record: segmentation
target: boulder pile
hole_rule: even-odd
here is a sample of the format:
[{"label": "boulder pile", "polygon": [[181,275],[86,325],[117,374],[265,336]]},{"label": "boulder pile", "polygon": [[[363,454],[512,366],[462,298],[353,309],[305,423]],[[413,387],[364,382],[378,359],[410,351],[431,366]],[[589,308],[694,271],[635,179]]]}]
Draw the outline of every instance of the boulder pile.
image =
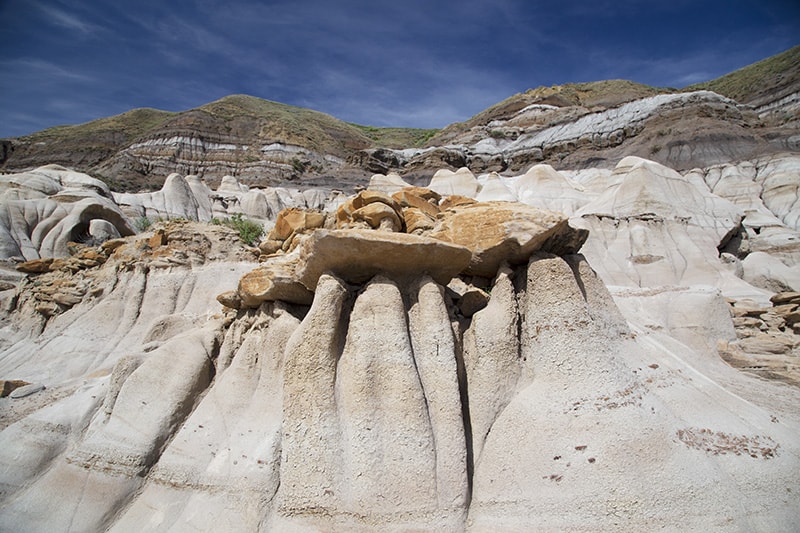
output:
[{"label": "boulder pile", "polygon": [[736,332],[736,340],[728,342],[720,341],[719,351],[721,356],[734,367],[768,378],[778,379],[800,387],[800,292],[784,292],[775,294],[771,298],[772,307],[731,306],[732,321]]},{"label": "boulder pile", "polygon": [[405,187],[391,196],[377,191],[363,191],[341,204],[335,214],[294,208],[279,212],[274,228],[259,246],[261,266],[241,279],[237,291],[222,293],[217,300],[229,307],[258,307],[262,302],[280,300],[309,305],[320,275],[331,273],[350,283],[362,283],[379,274],[401,277],[428,275],[443,286],[459,274],[484,278],[485,287],[504,264],[514,266],[526,263],[535,252],[548,252],[560,255],[576,253],[586,239],[587,231],[573,229],[563,215],[515,203],[490,202],[484,203],[453,197],[440,204],[441,196],[432,190],[418,187]]}]

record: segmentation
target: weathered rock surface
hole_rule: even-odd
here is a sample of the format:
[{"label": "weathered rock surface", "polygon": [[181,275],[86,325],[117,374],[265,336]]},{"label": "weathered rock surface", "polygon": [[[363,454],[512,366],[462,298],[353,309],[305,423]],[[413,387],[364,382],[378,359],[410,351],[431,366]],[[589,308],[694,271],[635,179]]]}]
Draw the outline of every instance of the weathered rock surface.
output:
[{"label": "weathered rock surface", "polygon": [[567,218],[557,213],[544,211],[515,203],[487,202],[450,208],[442,214],[438,223],[431,233],[430,237],[466,247],[472,251],[472,259],[466,274],[490,277],[494,276],[503,262],[515,265],[525,262],[538,250],[563,254],[577,253],[587,236],[587,232],[570,228]]},{"label": "weathered rock surface", "polygon": [[588,229],[591,235],[582,251],[600,266],[601,275],[607,284],[625,286],[694,285],[702,284],[720,286],[727,284],[731,294],[744,285],[720,263],[718,247],[739,227],[743,213],[733,204],[697,186],[676,172],[657,164],[636,158],[625,158],[618,166],[615,172],[623,175],[621,181],[578,211],[570,221],[577,226]]},{"label": "weathered rock surface", "polygon": [[720,340],[719,347],[720,355],[732,366],[763,377],[777,380],[800,386],[800,365],[797,360],[800,349],[800,293],[790,291],[777,293],[771,297],[770,306],[752,307],[735,303],[730,309],[736,334],[726,340]]},{"label": "weathered rock surface", "polygon": [[444,285],[465,269],[472,255],[468,249],[435,239],[400,233],[352,229],[332,230],[318,229],[302,239],[292,253],[268,259],[263,265],[242,277],[237,290],[239,300],[247,307],[257,307],[264,301],[282,300],[306,305],[310,304],[319,279],[325,273],[332,273],[351,283],[362,283],[379,274],[383,273],[404,278],[417,276],[426,273]]},{"label": "weathered rock surface", "polygon": [[398,191],[410,186],[410,184],[403,180],[399,174],[393,173],[389,173],[387,174],[375,174],[370,179],[368,189],[377,191],[389,195],[391,195]]},{"label": "weathered rock surface", "polygon": [[318,279],[324,272],[332,272],[353,283],[361,283],[380,273],[396,276],[417,276],[426,273],[442,285],[464,270],[469,263],[471,252],[462,246],[435,239],[405,234],[377,232],[366,230],[319,230],[301,244],[300,255],[303,259],[298,270],[298,278],[306,287],[315,288]]},{"label": "weathered rock surface", "polygon": [[[738,185],[723,199],[710,170],[680,174],[650,161],[624,159],[615,171],[562,173],[543,166],[520,177],[441,175],[439,186],[453,191],[466,184],[490,198],[526,199],[536,207],[510,201],[482,202],[419,188],[365,192],[341,206],[343,224],[364,224],[372,229],[335,229],[334,211],[285,210],[260,250],[246,248],[228,227],[182,221],[161,222],[143,235],[109,239],[101,247],[66,243],[66,256],[21,263],[26,276],[0,309],[0,378],[43,385],[35,395],[0,399],[0,524],[13,530],[210,531],[222,524],[235,531],[374,530],[456,531],[618,529],[792,530],[798,505],[785,495],[800,491],[800,391],[796,358],[800,343],[800,294],[753,287],[748,269],[768,272],[769,283],[788,282],[793,268],[788,218],[745,198]],[[402,221],[393,231],[356,214],[369,205]],[[761,229],[745,244],[750,213]],[[235,196],[241,184],[227,179],[220,189]],[[573,217],[540,210],[560,203]],[[408,223],[427,219],[436,229]],[[590,235],[569,225],[592,227]]]},{"label": "weathered rock surface", "polygon": [[441,195],[457,195],[469,197],[475,197],[478,191],[479,186],[475,177],[471,171],[464,166],[455,172],[450,171],[446,169],[442,169],[436,172],[431,179],[429,186],[430,189]]},{"label": "weathered rock surface", "polygon": [[410,175],[435,162],[434,168],[445,167],[452,170],[467,166],[472,172],[519,172],[538,163],[556,165],[560,168],[612,167],[627,155],[647,157],[679,170],[737,161],[797,149],[797,127],[789,121],[786,127],[765,124],[752,109],[710,91],[671,93],[618,80],[592,84],[578,84],[560,87],[533,89],[492,107],[463,123],[451,125],[432,138],[428,147],[395,151],[402,165]]},{"label": "weathered rock surface", "polygon": [[71,241],[105,240],[122,235],[127,236],[135,233],[131,223],[111,199],[111,193],[103,182],[56,165],[49,165],[27,173],[0,176],[0,259],[21,258],[27,260],[67,255],[67,243]]},{"label": "weathered rock surface", "polygon": [[[390,197],[380,192],[365,190],[340,205],[336,214],[337,230],[319,229],[326,224],[324,214],[294,209],[281,211],[274,228],[260,246],[262,266],[241,279],[236,295],[220,294],[220,302],[234,308],[238,303],[255,308],[263,301],[283,300],[308,305],[318,280],[325,272],[334,273],[349,283],[361,283],[381,273],[402,277],[429,275],[443,285],[459,274],[492,278],[503,263],[515,265],[524,263],[536,251],[547,251],[564,254],[577,252],[586,237],[586,231],[572,229],[564,216],[514,203],[466,203],[442,211],[434,202],[440,195],[431,189],[406,188]],[[461,302],[462,312],[470,316],[485,304],[479,293],[473,292]]]},{"label": "weathered rock surface", "polygon": [[[147,274],[137,288],[150,303],[114,332],[88,337],[73,315],[58,315],[46,324],[40,340],[50,339],[51,352],[21,359],[26,336],[4,346],[0,371],[49,383],[63,394],[0,431],[3,493],[0,508],[3,523],[51,529],[159,530],[189,527],[207,530],[221,520],[239,530],[407,528],[452,531],[518,528],[572,528],[591,521],[603,529],[616,527],[620,518],[606,508],[634,498],[639,503],[626,509],[625,524],[636,529],[662,525],[717,524],[720,501],[733,526],[781,528],[790,524],[793,504],[774,495],[797,487],[797,449],[791,405],[800,393],[750,379],[712,358],[695,359],[701,347],[676,350],[673,337],[658,331],[632,333],[604,286],[582,257],[540,254],[516,269],[502,268],[493,283],[488,306],[455,322],[443,286],[430,277],[385,273],[356,286],[324,273],[318,278],[311,307],[289,307],[277,301],[239,312],[234,319],[204,318],[211,300],[206,290],[179,299],[164,298],[164,289],[187,274],[186,267],[168,272]],[[110,311],[129,299],[135,284],[120,280],[102,297],[83,303],[81,313],[118,321]],[[53,360],[55,338],[72,345],[70,364],[43,374],[40,362]],[[90,343],[103,347],[90,362],[74,355]],[[784,403],[767,403],[755,392],[767,389]],[[164,314],[166,301],[188,303]],[[19,446],[28,446],[24,463],[17,460]],[[217,277],[221,271],[212,261],[204,267]],[[397,233],[360,232],[391,239]],[[64,486],[86,487],[76,491],[57,490]],[[98,272],[107,274],[114,256]],[[13,402],[35,402],[36,394]],[[43,430],[59,423],[60,432]]]},{"label": "weathered rock surface", "polygon": [[166,180],[161,190],[155,192],[135,193],[114,193],[114,199],[123,211],[133,220],[144,218],[152,220],[183,218],[191,220],[208,221],[214,217],[225,218],[235,214],[241,214],[253,219],[274,222],[281,211],[288,208],[317,209],[329,208],[335,209],[342,194],[327,191],[313,190],[302,191],[295,189],[269,187],[261,189],[251,189],[232,176],[224,176],[217,190],[210,189],[203,179],[192,175],[184,177],[173,172]]}]

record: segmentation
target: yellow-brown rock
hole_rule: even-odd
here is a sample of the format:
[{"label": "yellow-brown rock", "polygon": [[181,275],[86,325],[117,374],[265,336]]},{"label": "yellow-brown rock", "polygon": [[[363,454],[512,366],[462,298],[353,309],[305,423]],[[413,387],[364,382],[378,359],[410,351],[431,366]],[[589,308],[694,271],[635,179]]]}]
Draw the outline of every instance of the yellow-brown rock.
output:
[{"label": "yellow-brown rock", "polygon": [[462,196],[458,195],[449,195],[444,198],[441,202],[439,206],[441,210],[443,210],[454,207],[468,205],[476,204],[478,202],[472,198]]},{"label": "yellow-brown rock", "polygon": [[433,229],[436,223],[435,219],[422,210],[415,207],[408,207],[404,209],[403,214],[407,233],[421,235]]},{"label": "yellow-brown rock", "polygon": [[118,248],[126,244],[125,239],[119,238],[115,239],[111,239],[102,243],[101,248],[106,254],[110,254],[114,252]]},{"label": "yellow-brown rock", "polygon": [[473,287],[468,290],[459,300],[457,305],[459,310],[464,317],[472,317],[474,314],[487,306],[489,301],[489,294],[482,290],[483,289]]},{"label": "yellow-brown rock", "polygon": [[355,208],[359,208],[372,203],[379,202],[389,205],[398,212],[402,209],[397,202],[388,195],[377,191],[365,190],[359,193],[354,199],[356,203],[360,202],[363,204]]},{"label": "yellow-brown rock", "polygon": [[485,202],[454,207],[442,213],[436,227],[430,237],[467,247],[472,251],[472,259],[466,274],[493,277],[504,260],[513,265],[526,262],[535,251],[543,251],[561,255],[577,253],[588,235],[588,231],[575,229],[569,226],[567,217],[558,213],[542,210],[518,203],[500,202]]},{"label": "yellow-brown rock", "polygon": [[417,194],[413,191],[419,191],[424,195],[426,190],[435,195],[430,198],[434,198],[439,195],[434,192],[426,189],[418,188],[408,188],[398,192],[391,196],[404,208],[414,207],[421,210],[430,216],[435,218],[440,211],[438,204],[433,203],[424,197]]},{"label": "yellow-brown rock", "polygon": [[258,247],[261,253],[261,254],[268,255],[272,254],[276,252],[282,248],[283,243],[281,240],[271,239],[266,239],[260,243]]},{"label": "yellow-brown rock", "polygon": [[411,186],[412,187],[407,187],[400,192],[406,192],[438,205],[441,199],[441,195],[435,191],[425,187],[421,187]]},{"label": "yellow-brown rock", "polygon": [[82,269],[82,268],[78,261],[71,257],[67,257],[65,258],[55,258],[50,265],[49,271],[54,272],[69,272],[74,273]]},{"label": "yellow-brown rock", "polygon": [[66,244],[67,252],[71,255],[75,255],[82,250],[86,248],[84,244],[71,241]]},{"label": "yellow-brown rock", "polygon": [[353,216],[355,212],[372,203],[381,203],[389,206],[394,210],[399,220],[402,216],[402,207],[391,197],[386,194],[377,191],[369,190],[364,190],[338,207],[336,215],[336,227],[343,228],[354,222]]},{"label": "yellow-brown rock", "polygon": [[341,230],[317,230],[300,245],[296,278],[308,289],[315,290],[320,276],[328,271],[349,282],[362,283],[379,274],[384,274],[390,277],[417,276],[427,273],[440,284],[446,284],[470,264],[471,252],[462,246],[434,239],[401,233],[379,232],[371,230],[345,229]]},{"label": "yellow-brown rock", "polygon": [[353,222],[366,222],[371,228],[380,230],[397,232],[402,230],[402,222],[396,210],[389,205],[382,202],[374,202],[356,210],[352,215]]},{"label": "yellow-brown rock", "polygon": [[219,303],[226,307],[233,309],[237,309],[241,308],[242,304],[242,300],[237,291],[226,291],[226,292],[219,294],[216,298]]},{"label": "yellow-brown rock", "polygon": [[[305,305],[309,305],[313,300],[313,294],[295,278],[293,268],[290,264],[265,263],[264,265],[244,275],[239,282],[237,292],[241,302],[241,306],[255,308],[265,301],[274,301],[278,300]],[[227,306],[222,300],[217,300]]]},{"label": "yellow-brown rock", "polygon": [[315,210],[296,208],[288,208],[279,212],[274,228],[270,232],[267,240],[275,240],[284,241],[290,237],[293,233],[299,233],[308,230],[318,228],[323,226],[325,222],[325,214]]},{"label": "yellow-brown rock", "polygon": [[6,397],[17,388],[30,384],[29,382],[22,380],[0,380],[0,397]]},{"label": "yellow-brown rock", "polygon": [[786,324],[793,327],[800,322],[800,311],[793,311],[783,315],[783,319],[784,319]]},{"label": "yellow-brown rock", "polygon": [[155,249],[163,245],[167,244],[167,235],[164,229],[159,228],[154,232],[153,236],[149,238],[148,243],[151,249]]},{"label": "yellow-brown rock", "polygon": [[27,261],[21,263],[16,266],[16,270],[25,273],[41,273],[48,272],[53,261],[53,258],[40,258]]},{"label": "yellow-brown rock", "polygon": [[90,247],[85,247],[77,252],[74,257],[82,267],[89,267],[96,266],[103,263],[107,260],[107,256],[100,248]]},{"label": "yellow-brown rock", "polygon": [[782,292],[776,294],[771,297],[771,302],[775,305],[780,305],[792,303],[793,304],[800,304],[800,292]]}]

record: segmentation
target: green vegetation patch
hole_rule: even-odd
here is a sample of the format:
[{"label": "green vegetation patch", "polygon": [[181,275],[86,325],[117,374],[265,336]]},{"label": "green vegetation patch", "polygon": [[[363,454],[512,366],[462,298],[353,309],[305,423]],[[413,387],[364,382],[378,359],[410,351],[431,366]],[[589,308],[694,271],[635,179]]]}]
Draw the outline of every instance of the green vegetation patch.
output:
[{"label": "green vegetation patch", "polygon": [[775,87],[785,85],[792,80],[800,79],[800,46],[796,46],[784,52],[755,63],[711,81],[696,84],[686,87],[685,90],[710,90],[741,103],[747,103],[760,95],[771,86]]},{"label": "green vegetation patch", "polygon": [[251,247],[257,245],[265,230],[261,224],[245,218],[241,214],[237,213],[226,219],[212,218],[211,223],[215,225],[223,225],[232,228],[238,232],[240,240]]},{"label": "green vegetation patch", "polygon": [[222,124],[232,125],[236,130],[240,127],[252,131],[256,138],[264,142],[279,142],[301,146],[318,152],[346,155],[348,149],[364,149],[372,143],[359,129],[334,117],[315,110],[293,106],[246,95],[231,95],[194,110],[208,114]]},{"label": "green vegetation patch", "polygon": [[30,142],[46,142],[56,140],[68,140],[77,146],[87,147],[96,144],[118,145],[124,142],[129,142],[157,128],[176,115],[175,113],[146,108],[132,110],[121,114],[88,122],[83,124],[58,126],[46,129],[25,137]]},{"label": "green vegetation patch", "polygon": [[415,147],[422,147],[429,140],[441,130],[437,129],[409,128],[381,127],[367,126],[351,123],[348,124],[358,129],[376,145],[383,148],[400,149]]}]

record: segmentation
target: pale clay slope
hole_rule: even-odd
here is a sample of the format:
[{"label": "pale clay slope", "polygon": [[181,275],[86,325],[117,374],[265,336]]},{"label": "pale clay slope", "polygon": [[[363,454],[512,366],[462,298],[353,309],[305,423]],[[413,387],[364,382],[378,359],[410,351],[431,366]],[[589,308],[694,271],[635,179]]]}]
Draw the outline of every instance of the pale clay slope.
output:
[{"label": "pale clay slope", "polygon": [[323,208],[335,209],[342,194],[316,190],[303,191],[283,188],[250,189],[229,176],[225,177],[217,190],[213,191],[197,176],[169,175],[160,191],[141,193],[114,193],[101,181],[57,165],[49,165],[26,173],[0,175],[0,259],[21,258],[28,260],[42,257],[67,256],[66,244],[71,241],[82,242],[92,238],[98,241],[135,234],[138,219],[147,218],[151,221],[181,218],[204,221],[240,214],[264,223],[274,220],[278,213],[288,207]]},{"label": "pale clay slope", "polygon": [[[564,211],[575,225],[591,229],[581,256],[537,254],[518,267],[501,267],[492,281],[488,306],[468,318],[455,311],[453,291],[427,277],[379,275],[358,286],[326,274],[319,277],[310,307],[268,301],[255,310],[224,311],[214,298],[255,267],[219,227],[200,240],[189,226],[168,226],[166,244],[144,253],[132,241],[97,268],[80,271],[88,296],[50,319],[34,312],[35,298],[8,299],[0,332],[0,377],[44,383],[48,389],[24,398],[0,400],[8,425],[0,434],[0,531],[209,531],[223,524],[231,531],[402,531],[497,531],[630,530],[792,531],[800,514],[799,388],[750,376],[726,365],[716,352],[717,342],[737,337],[723,295],[748,304],[769,305],[770,286],[755,287],[737,276],[736,261],[721,261],[717,247],[728,238],[732,258],[746,245],[770,258],[769,283],[791,283],[796,256],[797,157],[786,158],[694,171],[684,176],[645,160],[628,157],[612,172],[560,173],[542,165],[514,178],[442,171],[430,186],[442,193],[522,202]],[[194,180],[174,177],[161,195],[130,197],[120,211],[181,217],[214,215],[196,199],[208,193]],[[248,192],[229,179],[215,194],[242,202]],[[373,181],[388,192],[403,185],[398,178],[376,176]],[[162,249],[190,256],[181,263],[163,262]],[[742,186],[723,188],[721,175],[736,174]],[[750,183],[763,184],[759,199],[742,192]],[[177,214],[175,198],[190,198],[188,210]],[[742,261],[741,276],[750,277],[751,253]]]}]

